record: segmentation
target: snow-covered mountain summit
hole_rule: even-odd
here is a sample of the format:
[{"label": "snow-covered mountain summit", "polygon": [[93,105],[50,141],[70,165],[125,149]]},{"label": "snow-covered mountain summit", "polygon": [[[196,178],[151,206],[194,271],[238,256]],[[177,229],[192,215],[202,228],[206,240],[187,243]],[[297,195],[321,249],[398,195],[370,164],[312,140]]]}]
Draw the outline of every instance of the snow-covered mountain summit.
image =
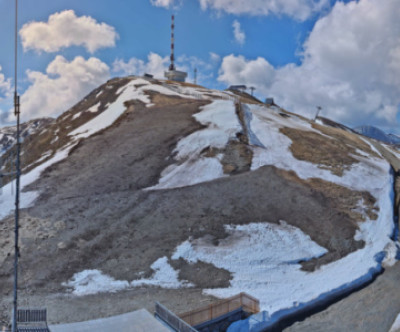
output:
[{"label": "snow-covered mountain summit", "polygon": [[[314,122],[275,106],[267,106],[250,96],[208,89],[195,85],[133,77],[110,80],[62,115],[56,121],[32,136],[23,146],[22,204],[24,208],[22,227],[22,284],[28,289],[35,289],[34,295],[25,290],[22,298],[50,303],[59,320],[66,322],[74,317],[82,320],[122,312],[135,306],[152,306],[155,300],[168,299],[169,307],[177,312],[196,307],[199,300],[212,301],[217,297],[226,297],[244,291],[260,299],[262,310],[268,311],[271,324],[282,311],[289,313],[369,278],[381,269],[382,262],[391,263],[396,249],[391,237],[393,230],[393,177],[390,164],[376,147],[365,138],[346,130]],[[9,182],[0,197],[0,217],[4,218],[0,236],[1,291],[6,302],[12,272],[11,245],[8,239],[12,230],[10,216],[13,199]],[[126,305],[126,294],[142,298],[142,303]],[[94,310],[83,313],[76,304],[85,305],[91,302]],[[396,159],[398,153],[385,146],[379,147]]]}]

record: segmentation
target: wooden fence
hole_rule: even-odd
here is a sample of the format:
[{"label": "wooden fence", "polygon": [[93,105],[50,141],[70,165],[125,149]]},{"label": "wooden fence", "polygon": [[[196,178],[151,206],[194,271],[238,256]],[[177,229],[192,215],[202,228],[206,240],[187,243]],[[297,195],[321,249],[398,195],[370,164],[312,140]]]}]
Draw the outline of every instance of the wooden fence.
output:
[{"label": "wooden fence", "polygon": [[256,313],[260,311],[259,299],[258,300],[247,294],[242,292],[242,293],[227,299],[223,300],[218,303],[209,305],[189,312],[184,313],[179,315],[179,317],[190,325],[195,326],[214,319],[229,313],[237,309],[242,308],[246,312],[252,313]]}]

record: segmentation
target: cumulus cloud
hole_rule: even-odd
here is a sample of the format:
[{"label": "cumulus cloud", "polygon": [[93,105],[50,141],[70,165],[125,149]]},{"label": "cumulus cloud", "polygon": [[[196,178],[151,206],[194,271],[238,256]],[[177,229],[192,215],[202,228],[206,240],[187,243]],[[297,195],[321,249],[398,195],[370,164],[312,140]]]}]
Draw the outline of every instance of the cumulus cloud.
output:
[{"label": "cumulus cloud", "polygon": [[253,85],[259,87],[268,87],[273,82],[275,74],[275,69],[268,61],[260,57],[254,60],[248,60],[241,56],[230,55],[223,58],[219,74],[218,80],[229,84],[240,85],[240,84]]},{"label": "cumulus cloud", "polygon": [[294,18],[297,20],[304,21],[317,12],[319,12],[329,6],[329,0],[249,0],[245,1],[241,0],[199,0],[202,9],[205,10],[208,8],[214,9],[218,11],[237,15],[244,14],[262,16],[272,15],[270,14],[279,15],[286,15]]},{"label": "cumulus cloud", "polygon": [[24,120],[28,120],[33,118],[49,116],[57,116],[62,112],[67,110],[80,100],[92,90],[106,81],[109,77],[109,67],[97,58],[92,57],[87,60],[80,56],[69,62],[62,56],[58,55],[48,66],[45,73],[34,71],[27,71],[27,77],[31,84],[21,97],[21,115]]},{"label": "cumulus cloud", "polygon": [[2,66],[0,66],[0,102],[3,98],[8,97],[12,94],[11,79],[6,79],[4,74],[2,72]]},{"label": "cumulus cloud", "polygon": [[315,106],[319,105],[323,107],[322,115],[352,125],[371,123],[393,131],[400,102],[400,24],[399,18],[400,8],[396,0],[361,0],[347,3],[337,2],[331,12],[317,22],[304,45],[304,57],[300,65],[290,64],[280,68],[273,68],[266,59],[249,60],[241,56],[230,55],[224,58],[219,73],[219,80],[229,84],[246,84],[256,86],[258,92],[266,96],[273,96],[282,106],[310,117],[315,114]]},{"label": "cumulus cloud", "polygon": [[117,39],[118,35],[113,27],[104,23],[99,23],[91,17],[87,16],[77,17],[73,10],[67,10],[53,14],[49,17],[48,22],[31,22],[24,24],[19,32],[24,50],[31,50],[49,52],[56,52],[63,48],[73,46],[83,46],[91,53],[101,48],[110,47],[114,47]]},{"label": "cumulus cloud", "polygon": [[169,57],[162,57],[156,53],[150,52],[146,61],[136,58],[132,58],[127,62],[121,59],[115,60],[113,64],[113,72],[120,73],[126,75],[142,75],[146,73],[154,75],[154,77],[159,78],[164,78],[164,71],[168,69]]},{"label": "cumulus cloud", "polygon": [[244,44],[246,37],[245,33],[241,30],[241,25],[239,21],[235,20],[234,20],[233,24],[232,24],[235,41],[239,44],[242,45]]}]

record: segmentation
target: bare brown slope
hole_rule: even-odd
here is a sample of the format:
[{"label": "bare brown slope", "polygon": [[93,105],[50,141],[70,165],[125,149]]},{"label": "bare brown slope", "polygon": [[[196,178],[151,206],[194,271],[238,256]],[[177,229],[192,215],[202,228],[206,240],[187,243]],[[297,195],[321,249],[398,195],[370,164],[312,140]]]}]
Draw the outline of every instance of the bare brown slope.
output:
[{"label": "bare brown slope", "polygon": [[[227,286],[230,278],[229,272],[204,264],[191,267],[182,262],[173,263],[182,270],[181,278],[194,282],[198,288],[172,292],[160,289],[148,289],[146,297],[137,290],[124,293],[110,294],[79,298],[56,295],[66,291],[60,284],[71,278],[74,273],[87,269],[99,269],[117,279],[131,280],[139,278],[139,273],[151,274],[150,264],[164,255],[170,258],[175,248],[189,237],[214,236],[216,245],[225,234],[223,225],[256,222],[278,222],[282,220],[299,227],[331,252],[324,257],[324,263],[340,258],[364,244],[354,241],[356,226],[353,220],[342,211],[325,189],[299,179],[295,175],[269,167],[190,187],[159,191],[144,191],[140,189],[156,184],[162,170],[171,162],[170,156],[179,139],[202,127],[192,116],[205,102],[158,96],[154,94],[155,107],[147,108],[139,103],[133,104],[116,125],[82,142],[65,161],[50,167],[30,189],[39,189],[42,193],[34,207],[26,210],[22,222],[22,231],[27,230],[22,237],[21,278],[22,299],[29,299],[30,303],[48,304],[50,319],[65,322],[116,314],[146,306],[150,308],[157,299],[169,298],[170,307],[179,312],[198,306],[193,297],[199,299],[201,288]],[[10,302],[12,258],[5,253],[0,278],[0,292],[3,304]],[[11,233],[11,227],[3,226],[0,246],[8,248],[4,242]],[[90,310],[82,311],[82,305],[96,303]],[[140,300],[135,300],[134,296],[141,296]],[[128,293],[133,299],[129,302]]]}]

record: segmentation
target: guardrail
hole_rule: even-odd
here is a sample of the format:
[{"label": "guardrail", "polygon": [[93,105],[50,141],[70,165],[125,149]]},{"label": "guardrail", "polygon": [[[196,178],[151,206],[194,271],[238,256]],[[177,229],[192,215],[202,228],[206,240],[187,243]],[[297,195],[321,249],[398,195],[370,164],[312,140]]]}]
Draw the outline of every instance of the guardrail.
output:
[{"label": "guardrail", "polygon": [[258,300],[251,296],[243,292],[228,299],[223,300],[218,303],[210,305],[188,312],[179,315],[180,318],[192,326],[196,326],[205,322],[210,321],[240,308],[242,308],[243,311],[251,313],[256,313],[260,311],[260,305]]},{"label": "guardrail", "polygon": [[180,318],[170,311],[164,306],[158,302],[156,302],[155,307],[155,315],[157,316],[177,332],[197,332],[197,330],[195,329]]}]

